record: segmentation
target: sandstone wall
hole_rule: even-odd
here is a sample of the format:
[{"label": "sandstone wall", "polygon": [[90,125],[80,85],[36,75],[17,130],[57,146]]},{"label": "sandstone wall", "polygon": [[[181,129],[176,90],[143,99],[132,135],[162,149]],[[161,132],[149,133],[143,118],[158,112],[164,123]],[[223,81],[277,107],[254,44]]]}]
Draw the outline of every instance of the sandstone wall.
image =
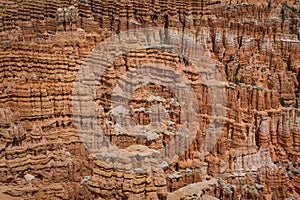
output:
[{"label": "sandstone wall", "polygon": [[[234,1],[172,1],[168,1],[76,0],[42,1],[38,0],[18,1],[0,0],[0,33],[0,142],[0,196],[23,199],[173,199],[174,195],[183,199],[200,199],[208,196],[223,199],[280,199],[300,197],[299,159],[300,149],[300,113],[299,109],[300,59],[299,1],[282,1],[262,2],[250,1],[242,3]],[[78,70],[86,57],[98,43],[115,34],[131,29],[151,26],[168,28],[195,34],[196,38],[204,43],[206,51],[210,53],[226,85],[226,114],[220,139],[208,155],[202,156],[201,151],[206,131],[200,131],[190,147],[176,162],[150,172],[131,173],[112,169],[93,157],[82,143],[74,123],[72,108],[72,94]],[[200,123],[201,130],[205,130],[209,125],[211,106],[206,84],[198,85],[194,79],[197,74],[192,70],[184,70],[185,64],[177,55],[148,50],[141,50],[124,55],[105,72],[102,81],[102,89],[97,95],[98,103],[106,108],[98,120],[114,122],[108,112],[112,87],[125,71],[123,69],[135,68],[137,63],[153,59],[157,62],[168,62],[177,67],[180,73],[185,75],[197,94],[199,101]],[[164,137],[152,142],[146,138],[138,139],[131,135],[118,135],[108,126],[103,128],[111,142],[124,149],[132,145],[144,145],[156,149],[162,148],[171,138]],[[134,109],[153,106],[143,100],[145,90],[149,92],[158,91],[159,96],[170,97],[168,91],[160,87],[154,88],[149,86],[135,92],[136,98],[131,102]],[[143,125],[149,123],[149,117],[142,112],[137,111],[131,115],[135,122]],[[176,125],[179,121],[178,116],[174,115],[169,118]],[[185,187],[190,185],[195,190],[190,190]],[[176,110],[165,103],[166,108]]]}]

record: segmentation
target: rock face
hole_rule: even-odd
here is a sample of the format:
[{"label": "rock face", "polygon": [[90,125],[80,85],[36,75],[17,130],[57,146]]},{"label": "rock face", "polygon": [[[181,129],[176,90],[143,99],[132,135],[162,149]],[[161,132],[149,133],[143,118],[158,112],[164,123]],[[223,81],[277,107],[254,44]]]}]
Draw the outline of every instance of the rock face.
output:
[{"label": "rock face", "polygon": [[[0,150],[0,199],[199,199],[300,199],[300,112],[299,108],[300,76],[300,28],[299,14],[300,3],[296,1],[230,1],[193,1],[147,0],[143,1],[101,0],[16,0],[0,0]],[[113,90],[119,80],[126,82],[122,75],[144,63],[151,62],[166,63],[185,76],[195,92],[199,103],[199,129],[195,138],[185,152],[175,162],[163,163],[149,171],[139,168],[130,171],[113,168],[92,155],[82,142],[76,124],[78,117],[73,115],[73,91],[80,66],[98,43],[121,32],[141,27],[159,27],[192,33],[195,40],[202,42],[206,53],[210,56],[222,77],[225,89],[226,105],[222,105],[227,114],[221,118],[224,122],[218,142],[205,155],[202,148],[211,117],[211,108],[221,106],[210,101],[209,89],[206,84],[197,82],[201,77],[185,59],[169,52],[152,49],[136,50],[121,56],[103,73],[95,98],[98,106],[102,108],[97,110],[97,119],[108,141],[120,148],[133,152],[149,153],[148,148],[155,150],[164,149],[166,154],[173,153],[167,148],[170,141],[175,140],[172,131],[180,128],[180,107],[176,103],[176,95],[161,85],[149,84],[136,89],[130,101],[130,111],[128,115],[135,125],[144,126],[161,118],[145,111],[150,108],[168,111],[165,120],[169,122],[168,131],[162,127],[161,133],[154,133],[148,130],[138,137],[125,131],[116,131],[121,124],[110,109]],[[84,126],[92,121],[87,114],[83,114],[80,123]],[[182,138],[178,140],[178,147],[186,145]],[[130,161],[124,159],[124,169]]]}]

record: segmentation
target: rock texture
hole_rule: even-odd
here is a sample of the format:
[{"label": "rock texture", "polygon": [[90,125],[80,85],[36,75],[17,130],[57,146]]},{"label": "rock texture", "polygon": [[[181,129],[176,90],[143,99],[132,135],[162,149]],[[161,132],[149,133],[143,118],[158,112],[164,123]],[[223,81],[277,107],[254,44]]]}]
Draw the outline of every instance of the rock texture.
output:
[{"label": "rock texture", "polygon": [[[0,141],[0,198],[7,199],[206,199],[300,199],[300,112],[299,108],[300,76],[300,36],[299,21],[300,3],[296,1],[227,1],[195,1],[147,0],[143,1],[101,0],[0,0]],[[75,125],[72,110],[72,95],[74,83],[79,69],[84,60],[97,44],[111,36],[127,30],[142,27],[162,27],[193,33],[196,39],[205,44],[205,50],[210,53],[226,84],[226,111],[225,122],[218,142],[206,156],[202,154],[201,149],[210,119],[211,107],[207,85],[194,85],[197,75],[184,60],[173,54],[150,49],[131,52],[121,57],[105,72],[101,82],[101,89],[97,93],[97,103],[105,108],[99,111],[98,119],[110,141],[120,148],[136,147],[132,151],[138,151],[138,145],[160,149],[171,140],[167,137],[160,137],[155,140],[148,135],[138,138],[128,134],[117,134],[113,126],[116,120],[109,113],[112,88],[125,72],[136,67],[141,62],[153,59],[158,62],[171,64],[182,71],[192,85],[199,100],[200,120],[200,130],[190,147],[176,162],[163,164],[158,168],[148,171],[139,170],[132,172],[111,168],[91,155],[82,143]],[[171,92],[159,85],[148,85],[135,91],[130,116],[136,124],[147,125],[151,117],[142,109],[155,105],[148,99],[155,95],[169,99],[161,106],[168,110],[175,111],[181,109],[170,103],[173,97]],[[172,114],[167,116],[172,128],[176,129],[180,120],[178,115]],[[83,124],[90,121],[84,119]]]}]

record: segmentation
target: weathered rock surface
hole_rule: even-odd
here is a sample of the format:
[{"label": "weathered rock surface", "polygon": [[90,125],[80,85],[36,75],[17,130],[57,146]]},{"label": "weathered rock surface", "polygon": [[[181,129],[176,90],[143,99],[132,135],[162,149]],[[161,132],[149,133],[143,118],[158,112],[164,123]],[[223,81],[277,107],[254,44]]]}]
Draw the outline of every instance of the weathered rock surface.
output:
[{"label": "weathered rock surface", "polygon": [[[86,0],[14,0],[0,0],[0,160],[0,198],[7,199],[198,199],[273,199],[300,198],[300,112],[299,108],[300,76],[300,55],[299,2],[275,0],[270,2],[249,0],[242,3],[238,1],[180,1]],[[105,109],[98,112],[98,120],[110,141],[120,148],[138,151],[139,145],[155,149],[166,148],[166,153],[174,153],[167,150],[166,145],[175,136],[145,132],[142,137],[116,130],[115,119],[109,112],[113,87],[119,79],[126,82],[121,76],[128,70],[136,68],[139,64],[153,61],[168,64],[185,76],[192,86],[199,101],[200,119],[199,124],[200,130],[189,148],[175,163],[165,163],[149,171],[138,169],[134,172],[112,168],[91,155],[82,143],[74,122],[72,95],[74,84],[80,65],[98,43],[119,32],[141,27],[163,27],[193,33],[196,39],[204,44],[207,53],[210,54],[220,73],[226,86],[226,115],[223,119],[225,122],[218,142],[208,154],[203,155],[201,151],[205,135],[210,122],[211,106],[207,85],[197,83],[198,75],[183,59],[171,53],[150,49],[131,52],[119,58],[105,72],[101,80],[101,89],[97,91],[96,102]],[[179,128],[180,118],[176,111],[181,109],[170,103],[175,96],[167,89],[157,85],[147,85],[135,90],[131,104],[132,109],[129,116],[137,125],[147,125],[150,121],[150,115],[144,111],[159,102],[164,109],[173,112],[166,117],[173,131]],[[87,117],[82,120],[82,124],[88,123],[92,120]],[[124,159],[124,168],[131,161]],[[184,142],[177,144],[184,146]]]}]

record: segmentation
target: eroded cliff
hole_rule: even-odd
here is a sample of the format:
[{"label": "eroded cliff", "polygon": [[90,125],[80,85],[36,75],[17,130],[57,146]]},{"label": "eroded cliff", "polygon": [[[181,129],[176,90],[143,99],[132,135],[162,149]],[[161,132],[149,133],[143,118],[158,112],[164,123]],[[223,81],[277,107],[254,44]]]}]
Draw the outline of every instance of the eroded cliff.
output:
[{"label": "eroded cliff", "polygon": [[[0,4],[1,11],[0,30],[0,75],[0,113],[1,147],[0,178],[0,197],[16,199],[156,199],[202,199],[215,197],[221,199],[273,199],[300,198],[300,117],[299,102],[300,80],[300,36],[299,21],[300,3],[296,1],[243,2],[229,1],[156,1],[88,0],[26,1],[18,0],[12,1],[2,0]],[[87,57],[100,42],[121,32],[141,27],[161,27],[191,34],[204,45],[205,50],[212,59],[222,77],[225,86],[226,114],[219,140],[208,154],[203,155],[201,151],[210,119],[212,104],[206,83],[197,82],[199,75],[187,61],[172,53],[153,49],[144,49],[127,53],[114,61],[99,80],[101,84],[101,90],[97,91],[96,100],[104,109],[99,112],[97,117],[109,141],[121,148],[127,148],[136,145],[142,145],[156,149],[165,148],[168,154],[167,143],[174,138],[161,134],[154,138],[148,135],[141,137],[123,132],[115,132],[116,120],[109,111],[113,87],[119,79],[126,82],[121,75],[145,62],[167,63],[186,77],[196,94],[199,101],[200,121],[196,138],[177,161],[165,164],[150,171],[127,171],[111,168],[93,156],[84,146],[74,123],[73,108],[73,90],[78,72]],[[147,85],[135,91],[132,99],[130,116],[136,124],[147,125],[151,119],[144,109],[159,103],[167,110],[175,111],[181,109],[171,102],[174,95],[165,88],[157,85]],[[181,118],[176,114],[171,114],[167,117],[173,129],[177,129]],[[166,101],[148,100],[154,96],[164,97]],[[90,121],[87,114],[82,117],[82,126]]]}]

